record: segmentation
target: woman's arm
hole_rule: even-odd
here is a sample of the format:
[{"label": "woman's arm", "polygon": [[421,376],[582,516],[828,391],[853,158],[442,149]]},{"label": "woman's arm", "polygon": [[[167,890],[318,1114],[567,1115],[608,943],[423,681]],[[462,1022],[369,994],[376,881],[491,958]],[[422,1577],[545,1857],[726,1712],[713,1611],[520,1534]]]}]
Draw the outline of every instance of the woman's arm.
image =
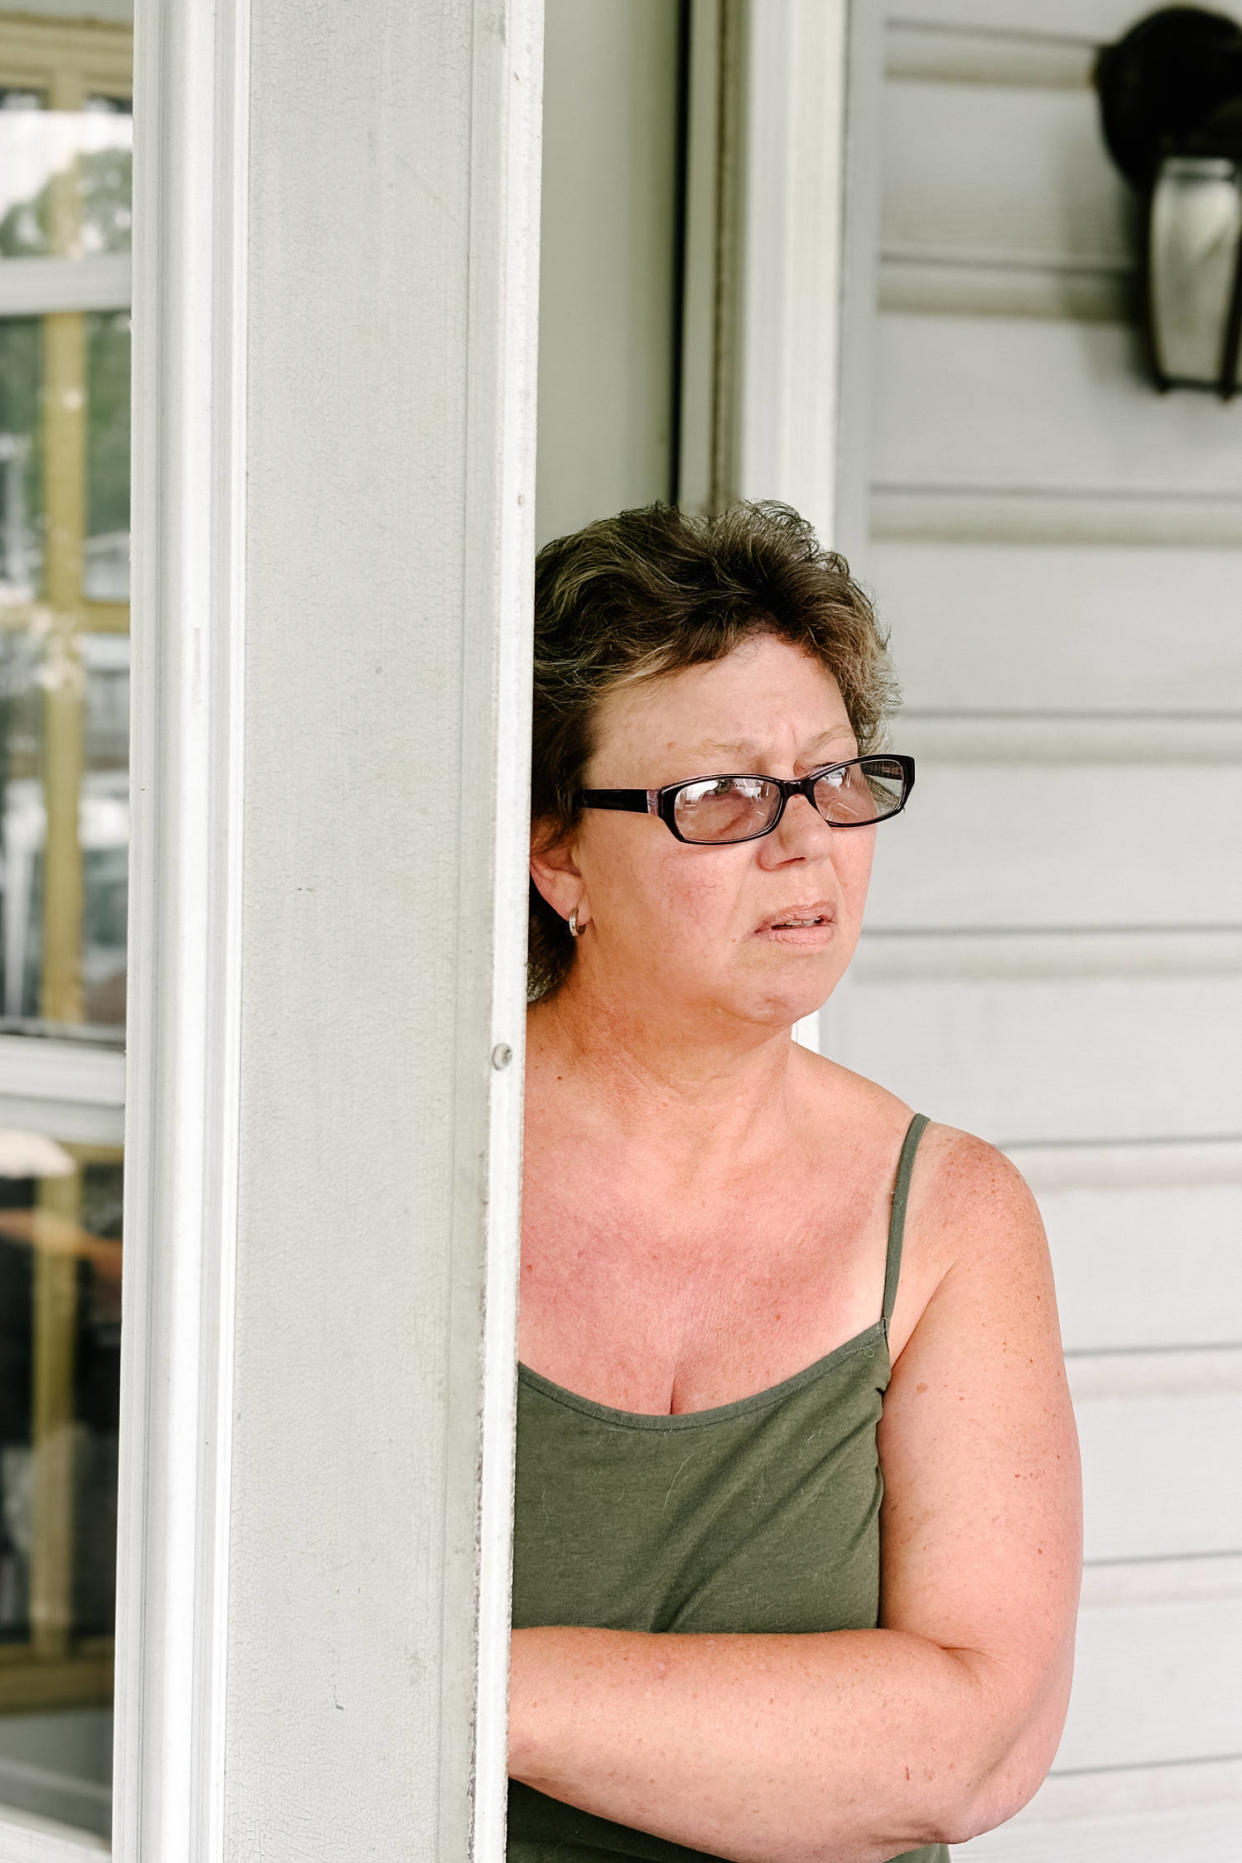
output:
[{"label": "woman's arm", "polygon": [[[997,1151],[966,1135],[934,1127],[925,1136],[909,1213],[924,1253],[945,1269],[894,1368],[879,1439],[887,1489],[882,1520],[882,1628],[798,1636],[650,1634],[542,1627],[513,1633],[509,1770],[514,1777],[590,1812],[741,1863],[876,1863],[928,1841],[962,1842],[1012,1815],[1038,1786],[1056,1749],[1068,1694],[1079,1567],[1078,1467],[1043,1229],[1028,1187]],[[899,1297],[893,1336],[903,1335],[902,1297],[915,1298],[908,1278]]]}]

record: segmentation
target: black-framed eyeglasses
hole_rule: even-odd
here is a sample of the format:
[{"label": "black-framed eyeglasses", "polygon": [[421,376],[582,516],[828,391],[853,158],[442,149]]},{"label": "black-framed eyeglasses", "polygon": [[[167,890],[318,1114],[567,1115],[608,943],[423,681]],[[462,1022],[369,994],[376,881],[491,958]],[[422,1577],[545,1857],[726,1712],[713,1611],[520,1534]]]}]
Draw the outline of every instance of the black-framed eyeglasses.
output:
[{"label": "black-framed eyeglasses", "polygon": [[583,807],[656,814],[678,840],[695,845],[729,845],[764,836],[776,828],[793,796],[804,796],[830,826],[839,827],[871,825],[902,811],[916,780],[914,758],[905,755],[875,754],[829,765],[796,780],[753,774],[727,774],[688,780],[653,789],[590,789],[579,792],[578,800]]}]

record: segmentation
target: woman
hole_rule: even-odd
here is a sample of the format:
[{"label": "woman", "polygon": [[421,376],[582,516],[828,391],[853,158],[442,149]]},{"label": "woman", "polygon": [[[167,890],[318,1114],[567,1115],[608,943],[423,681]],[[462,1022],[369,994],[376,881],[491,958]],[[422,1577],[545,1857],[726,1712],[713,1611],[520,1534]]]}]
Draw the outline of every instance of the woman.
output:
[{"label": "woman", "polygon": [[914,766],[875,748],[893,682],[867,598],[788,507],[744,504],[711,521],[656,506],[592,526],[543,550],[537,574],[531,945],[510,1738],[510,1857],[517,1863],[705,1855],[748,1863],[875,1863],[901,1855],[923,1863],[1013,1815],[1050,1766],[1066,1710],[1079,1570],[1078,1470],[1046,1248],[1035,1203],[1019,1174],[986,1142],[913,1113],[895,1094],[792,1042],[792,1025],[831,996],[857,941],[878,823],[903,807]]}]

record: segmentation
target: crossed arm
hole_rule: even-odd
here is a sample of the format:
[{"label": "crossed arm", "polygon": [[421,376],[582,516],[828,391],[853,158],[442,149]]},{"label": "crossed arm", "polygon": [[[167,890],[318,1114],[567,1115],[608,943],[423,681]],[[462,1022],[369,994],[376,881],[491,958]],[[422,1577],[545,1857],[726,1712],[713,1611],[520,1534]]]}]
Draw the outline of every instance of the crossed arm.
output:
[{"label": "crossed arm", "polygon": [[[991,1146],[941,1128],[917,1215],[943,1273],[895,1363],[879,1438],[884,1477],[881,1628],[805,1635],[665,1635],[554,1627],[519,1630],[512,1635],[510,1774],[591,1813],[739,1863],[878,1863],[930,1841],[962,1842],[1012,1816],[1039,1785],[1056,1750],[1068,1697],[1080,1554],[1078,1463],[1042,1224],[1024,1181]],[[902,1336],[900,1295],[893,1334]]]}]

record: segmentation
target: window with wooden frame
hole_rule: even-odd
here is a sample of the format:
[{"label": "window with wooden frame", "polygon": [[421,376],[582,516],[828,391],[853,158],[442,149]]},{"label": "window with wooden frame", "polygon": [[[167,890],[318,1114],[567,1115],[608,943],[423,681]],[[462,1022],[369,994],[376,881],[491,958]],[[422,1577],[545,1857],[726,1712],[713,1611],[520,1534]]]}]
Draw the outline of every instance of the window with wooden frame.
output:
[{"label": "window with wooden frame", "polygon": [[106,1837],[110,1828],[128,812],[129,291],[132,29],[126,20],[73,19],[0,10],[0,1832],[13,1811]]}]

